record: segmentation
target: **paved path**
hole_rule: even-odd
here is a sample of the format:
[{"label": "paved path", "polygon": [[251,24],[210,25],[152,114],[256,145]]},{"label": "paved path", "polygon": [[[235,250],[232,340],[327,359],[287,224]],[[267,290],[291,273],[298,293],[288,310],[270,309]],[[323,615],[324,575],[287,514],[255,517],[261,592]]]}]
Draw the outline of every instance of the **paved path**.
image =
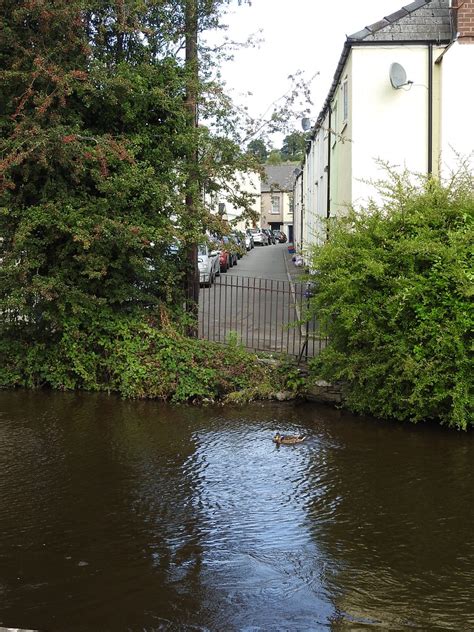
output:
[{"label": "paved path", "polygon": [[273,280],[276,281],[289,281],[285,261],[288,256],[287,244],[276,244],[267,246],[257,246],[240,259],[237,266],[230,269],[226,274],[230,276],[249,277]]},{"label": "paved path", "polygon": [[286,244],[256,247],[238,261],[238,265],[219,277],[211,288],[201,290],[199,333],[200,337],[221,342],[227,341],[231,331],[244,346],[250,349],[279,353],[285,353],[298,356],[303,344],[302,333],[299,326],[292,326],[299,318],[300,311],[295,306],[303,301],[301,284],[290,283],[288,271],[292,265]]}]

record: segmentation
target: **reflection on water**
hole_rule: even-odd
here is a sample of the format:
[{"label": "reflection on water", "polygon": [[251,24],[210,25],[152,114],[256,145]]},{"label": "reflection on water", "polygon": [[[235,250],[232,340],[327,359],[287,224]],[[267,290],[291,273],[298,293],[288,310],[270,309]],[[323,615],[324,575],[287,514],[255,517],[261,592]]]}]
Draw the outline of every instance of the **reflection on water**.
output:
[{"label": "reflection on water", "polygon": [[[372,629],[469,630],[474,628],[474,547],[472,502],[474,449],[472,435],[451,433],[435,428],[398,426],[366,420],[312,405],[253,405],[239,410],[174,408],[151,402],[121,402],[112,397],[45,393],[0,392],[0,626],[31,628],[47,632],[145,630],[355,630]],[[277,447],[270,441],[275,430],[308,434],[311,438],[302,445]]]}]

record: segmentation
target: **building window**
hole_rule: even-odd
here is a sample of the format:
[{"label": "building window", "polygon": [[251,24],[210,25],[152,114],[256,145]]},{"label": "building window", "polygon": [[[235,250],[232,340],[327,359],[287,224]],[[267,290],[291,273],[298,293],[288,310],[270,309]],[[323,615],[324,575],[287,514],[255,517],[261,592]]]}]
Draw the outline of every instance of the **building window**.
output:
[{"label": "building window", "polygon": [[293,193],[289,193],[288,195],[289,207],[288,213],[291,214],[293,214],[294,210],[294,198]]},{"label": "building window", "polygon": [[347,124],[349,113],[349,101],[348,82],[347,77],[342,84],[343,102],[343,122]]},{"label": "building window", "polygon": [[338,108],[338,104],[337,100],[333,103],[332,112],[332,131],[331,129],[332,135],[332,148],[334,149],[336,145],[337,139],[337,135],[339,131]]},{"label": "building window", "polygon": [[271,198],[271,213],[274,214],[280,214],[280,196],[276,195],[272,195]]}]

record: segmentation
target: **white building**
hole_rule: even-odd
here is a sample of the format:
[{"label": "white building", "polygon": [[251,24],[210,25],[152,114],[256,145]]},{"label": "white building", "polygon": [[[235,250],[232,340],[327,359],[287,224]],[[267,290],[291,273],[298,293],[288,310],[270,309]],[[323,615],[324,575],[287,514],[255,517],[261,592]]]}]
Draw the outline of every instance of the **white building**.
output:
[{"label": "white building", "polygon": [[474,145],[474,117],[472,113],[474,98],[474,0],[416,0],[376,23],[348,37],[345,43],[329,94],[313,129],[310,143],[299,175],[295,184],[294,230],[296,247],[302,249],[306,245],[323,241],[326,237],[326,219],[343,214],[349,205],[360,206],[376,193],[369,181],[383,178],[383,171],[379,161],[418,173],[446,174],[457,167],[457,154],[467,157],[472,154]]},{"label": "white building", "polygon": [[284,231],[290,241],[293,241],[293,190],[295,178],[295,169],[297,165],[289,163],[278,165],[265,165],[261,188],[261,227]]},{"label": "white building", "polygon": [[206,195],[206,200],[213,210],[214,213],[219,214],[222,218],[230,223],[233,229],[244,231],[248,227],[253,226],[253,222],[243,216],[246,208],[249,208],[254,213],[256,217],[260,217],[261,201],[261,179],[259,174],[255,172],[240,172],[235,175],[233,181],[227,180],[223,184],[218,194]]}]

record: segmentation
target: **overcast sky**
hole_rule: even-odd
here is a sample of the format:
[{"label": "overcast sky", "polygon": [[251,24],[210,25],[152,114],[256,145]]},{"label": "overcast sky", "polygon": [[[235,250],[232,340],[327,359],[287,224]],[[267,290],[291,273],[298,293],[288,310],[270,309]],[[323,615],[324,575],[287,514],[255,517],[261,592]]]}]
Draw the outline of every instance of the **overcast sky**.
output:
[{"label": "overcast sky", "polygon": [[[233,40],[243,41],[250,35],[261,29],[264,41],[258,49],[253,48],[236,52],[234,61],[226,64],[223,70],[223,77],[237,102],[246,104],[254,116],[262,114],[271,103],[287,91],[289,87],[287,76],[299,70],[303,71],[307,80],[319,73],[311,82],[313,103],[311,117],[316,118],[328,93],[346,36],[356,32],[408,4],[409,0],[252,0],[252,6],[245,5],[238,7],[235,0],[225,21],[229,25],[228,36]],[[250,90],[252,96],[239,96]],[[280,139],[276,137],[273,141],[278,144]]]}]

